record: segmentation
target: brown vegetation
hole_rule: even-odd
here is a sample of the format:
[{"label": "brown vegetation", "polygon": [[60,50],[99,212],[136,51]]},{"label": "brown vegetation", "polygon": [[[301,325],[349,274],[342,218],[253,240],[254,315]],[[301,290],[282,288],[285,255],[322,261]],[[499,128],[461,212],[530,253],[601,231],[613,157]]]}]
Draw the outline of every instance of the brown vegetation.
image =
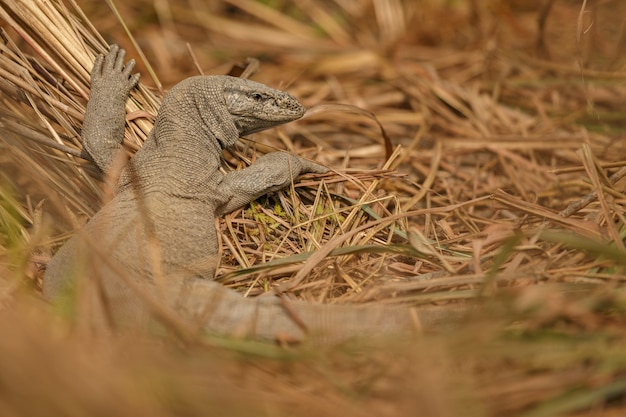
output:
[{"label": "brown vegetation", "polygon": [[[626,69],[624,20],[626,5],[618,1],[573,2],[568,0],[463,2],[425,1],[190,0],[183,2],[133,0],[117,6],[122,22],[101,1],[79,1],[86,15],[71,3],[0,0],[0,23],[5,30],[0,52],[0,166],[3,172],[0,193],[0,332],[0,412],[4,415],[209,415],[378,415],[479,416],[623,415],[626,396],[626,300],[623,288],[626,261],[624,208]],[[246,342],[209,339],[206,346],[184,346],[173,337],[93,335],[79,319],[60,318],[37,299],[41,270],[57,246],[94,213],[110,192],[80,157],[79,135],[93,57],[111,42],[117,42],[139,61],[143,84],[130,103],[126,145],[131,153],[141,145],[164,92],[179,79],[196,74],[238,74],[255,66],[244,58],[257,57],[261,66],[254,79],[292,92],[311,110],[303,120],[254,136],[226,155],[225,170],[246,165],[259,153],[280,147],[311,157],[332,168],[333,174],[304,178],[293,190],[264,198],[220,222],[222,260],[217,279],[251,297],[273,288],[295,298],[331,303],[455,303],[479,299],[482,310],[454,332],[424,335],[414,340],[365,342],[315,351],[308,346],[287,350]]]}]

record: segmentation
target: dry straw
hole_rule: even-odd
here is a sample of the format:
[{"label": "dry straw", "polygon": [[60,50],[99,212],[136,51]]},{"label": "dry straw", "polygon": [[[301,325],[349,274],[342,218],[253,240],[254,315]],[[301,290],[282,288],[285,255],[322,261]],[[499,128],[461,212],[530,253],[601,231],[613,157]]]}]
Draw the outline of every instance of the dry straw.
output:
[{"label": "dry straw", "polygon": [[[379,171],[348,170],[322,179],[304,180],[293,189],[229,215],[221,224],[219,281],[252,296],[272,288],[312,300],[339,302],[421,302],[466,298],[482,287],[480,281],[498,275],[497,286],[536,282],[538,269],[542,280],[562,280],[558,264],[537,254],[558,250],[540,239],[544,229],[561,228],[589,238],[601,245],[606,235],[621,249],[619,216],[605,196],[622,197],[611,185],[616,179],[600,178],[602,162],[592,160],[593,149],[603,146],[602,138],[579,131],[565,131],[503,105],[476,87],[464,88],[439,78],[436,72],[456,63],[432,58],[432,74],[417,74],[404,67],[390,67],[381,56],[370,55],[366,60],[378,68],[385,82],[366,92],[369,103],[381,102],[377,120],[368,112],[337,106],[318,106],[295,128],[285,128],[325,147],[319,157],[333,167],[347,164],[342,144],[362,133],[374,142],[363,150],[362,161],[377,155]],[[55,209],[75,228],[97,209],[104,196],[89,164],[80,157],[80,127],[89,89],[89,71],[95,55],[107,49],[104,41],[73,1],[68,9],[61,1],[1,1],[0,16],[21,39],[19,46],[10,32],[4,34],[0,64],[5,106],[0,121],[7,133],[3,145],[20,165],[29,167],[39,185],[48,188]],[[573,152],[586,142],[584,164],[592,181],[583,194],[608,187],[605,192],[594,191],[584,201],[600,201],[599,222],[574,216],[583,206],[561,212],[567,202],[545,183],[558,185],[548,160],[555,157],[568,162],[578,158]],[[141,85],[128,102],[125,144],[130,152],[138,148],[149,130],[161,97]],[[256,40],[278,48],[293,48],[274,39],[280,33],[308,39],[313,50],[337,50],[326,41],[317,39],[306,27],[282,14],[285,25],[265,30],[273,32]],[[297,151],[290,139],[281,132],[278,142],[263,134],[264,144],[246,142],[225,156],[225,169],[240,168],[254,159],[256,149],[268,150],[282,143]],[[356,70],[365,51],[330,54],[312,70],[340,74]],[[410,9],[378,8],[374,9],[385,43],[396,39],[390,20],[407,21]],[[249,30],[232,33],[238,23],[228,17],[199,12],[197,18],[219,36],[246,36]],[[274,10],[244,0],[236,5],[259,21],[276,25]],[[424,177],[418,186],[386,170],[395,167],[407,168]],[[322,28],[336,45],[347,42],[348,32],[331,24]],[[380,123],[397,136],[415,134],[405,147],[394,147]],[[346,132],[328,131],[327,114],[346,125]],[[305,8],[321,22],[327,22],[324,9],[309,3]],[[424,286],[415,284],[431,273],[445,273],[445,277]],[[319,86],[313,81],[298,87],[303,95],[310,95]],[[344,80],[343,91],[358,91],[354,81]],[[378,134],[366,120],[373,117],[381,129]],[[408,110],[395,106],[399,99],[409,101]],[[350,153],[352,159],[360,157],[357,148]],[[207,25],[219,18],[221,25]],[[397,186],[401,192],[387,192]]]},{"label": "dry straw", "polygon": [[[161,26],[173,32],[181,27],[216,50],[268,56],[258,76],[297,95],[308,107],[349,102],[375,114],[391,142],[390,152],[380,128],[365,115],[331,109],[244,142],[225,156],[224,170],[245,166],[260,151],[284,148],[317,158],[338,171],[329,176],[304,178],[288,192],[255,202],[219,222],[221,252],[220,281],[251,297],[270,289],[286,291],[289,296],[324,302],[455,303],[478,297],[505,301],[484,320],[475,319],[453,333],[413,340],[409,345],[389,344],[383,349],[336,349],[299,356],[249,344],[222,344],[254,355],[242,360],[206,349],[188,356],[161,348],[170,340],[124,343],[111,337],[103,344],[78,335],[76,344],[46,315],[42,317],[22,305],[2,310],[0,321],[5,343],[0,343],[0,413],[8,415],[208,415],[219,409],[230,415],[270,414],[289,415],[470,415],[624,415],[624,312],[625,250],[623,118],[623,54],[613,38],[619,27],[603,36],[602,8],[625,10],[620,2],[597,2],[595,25],[585,20],[591,13],[570,2],[545,1],[530,23],[522,12],[538,2],[479,2],[335,0],[275,2],[275,8],[254,0],[172,2],[135,0],[139,10],[157,6]],[[3,42],[0,46],[0,162],[6,182],[14,181],[19,199],[0,186],[0,290],[2,307],[20,290],[22,274],[32,282],[52,250],[97,210],[106,192],[80,153],[80,130],[93,58],[107,46],[74,2],[0,0]],[[129,102],[125,143],[130,152],[141,146],[162,96],[141,86]],[[552,34],[552,19],[578,33],[578,45],[565,44]],[[199,59],[226,73],[223,61],[190,46]],[[42,212],[54,217],[54,227],[43,228]],[[530,57],[521,45],[539,45],[539,53]],[[614,54],[594,63],[593,53]],[[527,32],[538,23],[537,38]]]},{"label": "dry straw", "polygon": [[[380,181],[395,176],[386,170],[400,157],[399,147],[394,154],[390,141],[380,124],[372,114],[354,107],[336,105],[318,107],[309,112],[309,117],[340,111],[355,113],[358,120],[373,119],[381,129],[379,136],[389,160],[382,171],[356,171],[325,179],[296,184],[298,192],[280,193],[278,201],[263,205],[255,203],[249,208],[228,216],[221,233],[221,256],[225,261],[221,269],[220,281],[243,290],[247,294],[257,294],[275,286],[282,291],[302,293],[302,297],[322,301],[333,299],[372,301],[381,297],[375,291],[363,298],[363,291],[381,280],[392,281],[400,277],[388,270],[387,264],[394,259],[408,261],[408,270],[423,258],[436,269],[441,258],[439,249],[429,249],[421,253],[407,243],[406,217],[420,213],[402,211],[398,200],[391,195],[381,197],[377,191]],[[10,133],[3,140],[15,161],[37,173],[36,180],[40,186],[48,188],[52,203],[60,214],[74,213],[68,220],[76,228],[82,221],[72,216],[91,216],[104,196],[89,164],[81,158],[80,127],[89,90],[89,72],[95,55],[106,50],[106,44],[75,3],[71,2],[68,10],[61,1],[3,1],[0,16],[28,47],[28,53],[15,42],[9,33],[5,33],[0,58],[0,70],[4,80],[1,84],[7,106],[0,119],[3,127]],[[128,102],[125,144],[131,152],[139,147],[149,131],[161,98],[141,85]],[[245,146],[227,156],[232,169],[254,159],[254,148]],[[465,262],[469,254],[456,251],[456,262]],[[345,182],[357,198],[350,198],[345,192]],[[448,261],[444,261],[446,271],[454,271]],[[434,243],[426,239],[419,244],[429,246]]]}]

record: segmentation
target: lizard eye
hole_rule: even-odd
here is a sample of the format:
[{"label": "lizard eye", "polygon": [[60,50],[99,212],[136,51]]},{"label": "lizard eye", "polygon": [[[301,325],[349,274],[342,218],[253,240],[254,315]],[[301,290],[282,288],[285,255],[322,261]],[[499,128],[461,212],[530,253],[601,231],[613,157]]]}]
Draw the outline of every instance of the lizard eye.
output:
[{"label": "lizard eye", "polygon": [[252,95],[251,93],[251,98],[256,101],[260,101],[264,98],[263,97],[261,94],[257,93],[253,93]]}]

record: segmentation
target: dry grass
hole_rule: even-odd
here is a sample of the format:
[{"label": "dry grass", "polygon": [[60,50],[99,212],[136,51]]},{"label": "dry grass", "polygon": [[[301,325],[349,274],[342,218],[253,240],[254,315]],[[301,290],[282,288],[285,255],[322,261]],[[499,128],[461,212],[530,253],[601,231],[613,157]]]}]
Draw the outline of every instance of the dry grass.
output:
[{"label": "dry grass", "polygon": [[[624,412],[626,363],[623,352],[625,328],[624,165],[624,34],[617,1],[585,5],[564,1],[525,2],[499,1],[452,6],[431,0],[417,6],[412,1],[277,1],[270,7],[253,0],[167,2],[134,1],[117,7],[145,56],[140,63],[145,83],[129,102],[126,144],[131,152],[142,144],[165,89],[186,75],[236,72],[246,56],[260,57],[262,65],[255,79],[291,91],[311,110],[305,119],[253,137],[225,156],[224,170],[246,166],[256,155],[279,147],[314,158],[335,170],[332,174],[305,178],[289,191],[262,199],[220,221],[220,281],[251,297],[274,288],[292,297],[330,303],[446,303],[478,297],[487,301],[484,311],[453,334],[427,335],[409,345],[402,343],[287,352],[254,344],[215,340],[225,348],[180,350],[175,339],[102,338],[55,321],[30,299],[50,252],[99,207],[107,192],[81,157],[79,132],[88,90],[88,74],[94,55],[107,45],[100,33],[140,57],[102,2],[81,2],[97,31],[70,1],[70,13],[57,2],[1,1],[4,38],[0,55],[2,193],[0,203],[2,271],[2,310],[0,328],[15,345],[0,355],[7,385],[26,388],[18,375],[54,375],[29,393],[45,405],[49,415],[67,415],[72,406],[90,414],[205,415],[212,407],[228,410],[226,414],[311,415],[494,415],[616,415]],[[44,413],[15,392],[0,399],[7,413]],[[31,340],[46,347],[44,354],[33,348]],[[12,6],[33,4],[19,13]],[[47,6],[47,15],[34,17]]]}]

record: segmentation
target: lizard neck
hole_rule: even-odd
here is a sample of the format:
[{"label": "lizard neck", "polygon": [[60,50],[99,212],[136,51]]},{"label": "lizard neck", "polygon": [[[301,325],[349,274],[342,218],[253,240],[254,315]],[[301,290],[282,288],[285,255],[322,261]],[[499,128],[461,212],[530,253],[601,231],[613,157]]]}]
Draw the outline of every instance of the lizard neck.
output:
[{"label": "lizard neck", "polygon": [[192,77],[174,87],[167,95],[160,109],[152,131],[143,146],[132,159],[129,166],[132,171],[127,173],[121,181],[128,183],[136,176],[146,190],[160,190],[171,193],[198,198],[206,192],[209,197],[219,177],[220,156],[223,146],[232,146],[239,137],[239,133],[225,103],[222,87],[217,83],[211,83],[209,77]]}]

